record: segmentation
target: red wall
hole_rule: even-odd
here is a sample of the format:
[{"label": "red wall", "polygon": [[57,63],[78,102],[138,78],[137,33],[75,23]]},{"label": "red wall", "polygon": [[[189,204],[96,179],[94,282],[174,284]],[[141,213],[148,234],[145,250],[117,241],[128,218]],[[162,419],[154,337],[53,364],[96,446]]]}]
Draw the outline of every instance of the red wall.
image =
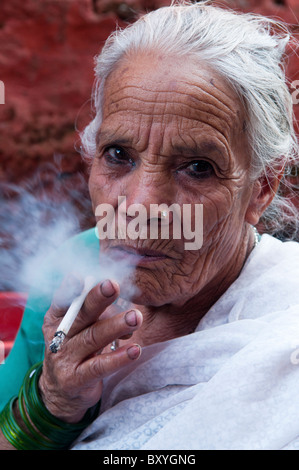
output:
[{"label": "red wall", "polygon": [[[78,139],[75,129],[75,123],[81,129],[89,118],[89,101],[93,78],[93,58],[99,51],[105,39],[118,23],[122,26],[131,21],[143,10],[169,4],[171,0],[112,0],[19,0],[1,0],[0,11],[0,79],[5,83],[5,104],[0,104],[0,181],[21,182],[33,172],[41,162],[52,162],[54,154],[60,156],[58,176],[45,176],[45,179],[61,176],[67,181],[86,191],[86,182],[77,176],[84,169],[80,157],[74,147]],[[252,11],[279,18],[298,25],[299,11],[299,0],[261,0],[226,0],[226,4],[233,8],[238,8],[244,11]],[[289,69],[290,80],[299,80],[299,59],[293,55]],[[294,108],[299,120],[299,103]]]}]

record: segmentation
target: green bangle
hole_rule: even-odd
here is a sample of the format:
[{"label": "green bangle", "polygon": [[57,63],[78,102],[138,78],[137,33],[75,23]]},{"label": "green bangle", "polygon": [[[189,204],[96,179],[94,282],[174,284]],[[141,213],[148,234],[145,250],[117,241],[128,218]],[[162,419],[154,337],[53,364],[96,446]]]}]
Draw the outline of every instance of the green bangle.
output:
[{"label": "green bangle", "polygon": [[0,415],[0,423],[3,434],[12,445],[19,450],[60,450],[69,448],[72,443],[91,422],[97,417],[99,411],[100,401],[96,406],[89,409],[82,420],[76,424],[67,423],[50,414],[41,399],[39,392],[38,383],[42,370],[42,363],[38,363],[30,369],[26,375],[18,397],[18,404],[22,420],[28,431],[28,434],[20,427],[15,419],[13,411],[13,407],[16,397],[10,400]]},{"label": "green bangle", "polygon": [[52,441],[56,442],[61,447],[69,446],[78,436],[94,419],[94,410],[88,410],[83,420],[76,424],[67,423],[51,415],[41,400],[38,387],[38,383],[42,368],[42,364],[40,364],[29,371],[24,381],[23,390],[25,406],[30,419],[41,433],[42,434]]},{"label": "green bangle", "polygon": [[1,413],[0,418],[0,427],[3,434],[8,441],[18,450],[23,450],[27,449],[34,450],[39,450],[38,445],[33,441],[32,441],[31,437],[26,434],[16,421],[14,417],[13,408],[14,404],[18,397],[13,397],[7,404]]},{"label": "green bangle", "polygon": [[38,449],[44,448],[49,450],[53,449],[53,442],[50,441],[48,437],[44,437],[42,432],[38,432],[39,426],[35,427],[33,426],[32,422],[28,417],[29,413],[26,409],[25,402],[23,395],[23,386],[20,391],[18,401],[18,405],[21,417],[23,422],[26,426],[30,433],[34,439],[38,444]]}]

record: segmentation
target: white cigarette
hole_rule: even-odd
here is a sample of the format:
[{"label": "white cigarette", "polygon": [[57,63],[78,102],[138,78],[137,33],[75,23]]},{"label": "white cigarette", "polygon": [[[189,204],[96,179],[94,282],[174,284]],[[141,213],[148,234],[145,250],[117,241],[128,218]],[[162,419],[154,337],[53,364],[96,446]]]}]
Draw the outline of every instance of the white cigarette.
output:
[{"label": "white cigarette", "polygon": [[52,341],[49,347],[52,353],[57,353],[61,346],[64,340],[75,320],[82,306],[87,295],[94,286],[95,286],[96,282],[95,278],[89,275],[85,280],[83,289],[80,295],[74,299],[63,318],[56,331]]}]

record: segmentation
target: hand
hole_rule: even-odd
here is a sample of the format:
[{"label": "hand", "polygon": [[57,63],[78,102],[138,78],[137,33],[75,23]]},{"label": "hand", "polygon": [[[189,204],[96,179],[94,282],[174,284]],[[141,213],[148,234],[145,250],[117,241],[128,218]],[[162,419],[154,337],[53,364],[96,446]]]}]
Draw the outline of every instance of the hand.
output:
[{"label": "hand", "polygon": [[[127,337],[140,327],[142,323],[142,313],[136,309],[120,313],[110,318],[105,315],[100,316],[117,298],[119,294],[119,287],[116,282],[107,280],[95,286],[89,293],[69,333],[65,339],[60,350],[55,354],[50,352],[49,345],[59,324],[69,305],[61,303],[63,287],[57,292],[50,308],[45,317],[43,328],[45,340],[45,355],[42,373],[39,384],[42,397],[45,405],[52,414],[67,422],[74,423],[79,422],[83,417],[86,411],[100,400],[102,392],[102,379],[139,357],[141,350],[140,346],[135,344],[127,344],[112,352],[102,351],[113,341],[122,337]],[[70,297],[68,304],[72,301]]]}]

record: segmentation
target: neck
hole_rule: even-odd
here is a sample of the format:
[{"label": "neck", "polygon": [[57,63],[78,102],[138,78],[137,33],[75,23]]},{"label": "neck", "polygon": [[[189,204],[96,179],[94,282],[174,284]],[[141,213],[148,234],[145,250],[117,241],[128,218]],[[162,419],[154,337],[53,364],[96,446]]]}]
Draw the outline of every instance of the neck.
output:
[{"label": "neck", "polygon": [[223,268],[200,292],[184,303],[179,305],[171,303],[158,307],[135,305],[143,314],[143,324],[140,330],[134,333],[133,340],[142,346],[146,346],[155,343],[169,340],[178,337],[192,333],[197,327],[200,321],[214,304],[226,291],[239,275],[254,245],[254,236],[251,230],[246,233],[238,249],[234,252],[229,261]]}]

